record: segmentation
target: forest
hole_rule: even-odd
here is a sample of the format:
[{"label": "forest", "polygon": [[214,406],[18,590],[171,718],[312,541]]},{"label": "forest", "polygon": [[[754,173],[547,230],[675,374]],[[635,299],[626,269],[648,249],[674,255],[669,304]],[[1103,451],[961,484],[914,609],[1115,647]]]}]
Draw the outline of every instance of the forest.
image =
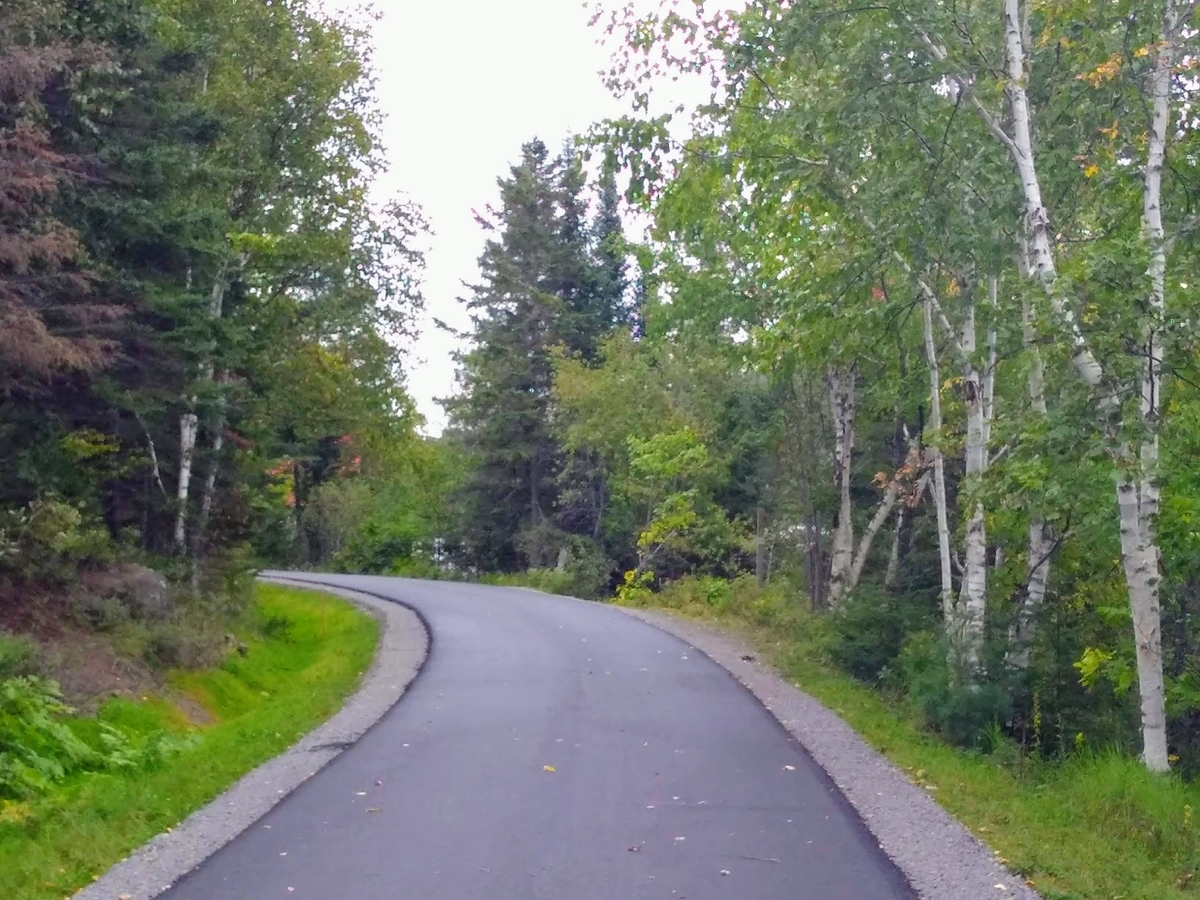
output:
[{"label": "forest", "polygon": [[61,698],[90,706],[125,682],[162,686],[160,671],[214,666],[238,643],[230,634],[249,619],[253,570],[263,565],[302,566],[323,553],[315,528],[326,483],[387,469],[395,482],[426,456],[403,377],[400,347],[420,308],[424,217],[402,198],[381,202],[369,189],[383,165],[367,17],[334,20],[303,0],[254,4],[230,0],[5,0],[0,11],[0,804],[39,795],[77,769],[116,766],[131,749],[113,735],[85,746],[54,722],[68,711]]},{"label": "forest", "polygon": [[[145,655],[166,666],[209,660],[255,569],[277,567],[489,581],[632,605],[695,605],[779,632],[808,629],[824,661],[906,707],[950,745],[1054,761],[1110,751],[1191,780],[1200,769],[1200,290],[1191,283],[1200,252],[1195,2],[1182,0],[968,4],[758,0],[732,11],[683,0],[650,11],[598,5],[592,25],[614,54],[607,82],[631,112],[554,146],[532,136],[498,180],[499,201],[476,215],[485,248],[462,301],[472,314],[442,436],[428,437],[405,387],[402,349],[422,308],[423,214],[403,199],[381,204],[369,190],[382,165],[368,21],[330,19],[306,0],[8,0],[0,21],[0,628],[36,634],[62,619],[98,631],[141,621]],[[699,107],[660,109],[657,85],[697,77],[712,89]],[[0,679],[22,670],[20,639],[0,634]],[[162,573],[165,600],[146,600],[145,573]]]},{"label": "forest", "polygon": [[[608,82],[633,110],[552,159],[534,142],[504,179],[473,295],[474,326],[443,443],[459,462],[438,551],[460,573],[499,573],[579,596],[662,603],[675,584],[725,605],[733,585],[783,585],[792,602],[818,612],[832,659],[859,678],[911,696],[936,731],[969,747],[1009,740],[1048,757],[1118,747],[1157,772],[1200,765],[1196,606],[1200,599],[1200,430],[1195,265],[1194,3],[1030,4],[1007,0],[1002,9],[757,1],[734,13],[695,3],[666,4],[653,14],[597,8],[594,23],[615,51]],[[700,75],[712,83],[711,99],[696,110],[658,113],[653,90],[664,78]],[[635,221],[647,223],[644,240],[622,233],[618,189]],[[589,200],[580,201],[580,151],[587,158]]]}]

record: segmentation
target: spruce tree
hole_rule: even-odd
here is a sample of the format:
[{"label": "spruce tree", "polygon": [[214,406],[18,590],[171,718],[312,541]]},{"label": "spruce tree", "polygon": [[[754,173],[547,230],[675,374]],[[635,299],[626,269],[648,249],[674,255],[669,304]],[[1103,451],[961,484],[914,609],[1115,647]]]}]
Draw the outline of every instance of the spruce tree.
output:
[{"label": "spruce tree", "polygon": [[462,521],[459,538],[463,563],[476,569],[505,571],[552,564],[567,531],[593,535],[598,519],[594,509],[585,514],[577,508],[578,481],[593,482],[591,471],[565,477],[566,458],[552,433],[553,356],[557,351],[593,360],[601,339],[619,322],[624,291],[623,268],[611,257],[619,248],[620,223],[613,195],[602,202],[600,219],[589,222],[587,181],[581,160],[570,144],[554,159],[543,142],[535,140],[523,146],[521,160],[500,183],[501,203],[482,224],[493,234],[480,258],[481,281],[467,301],[474,322],[474,348],[460,357],[460,395],[446,402],[453,430],[472,458],[473,468],[461,495]]}]

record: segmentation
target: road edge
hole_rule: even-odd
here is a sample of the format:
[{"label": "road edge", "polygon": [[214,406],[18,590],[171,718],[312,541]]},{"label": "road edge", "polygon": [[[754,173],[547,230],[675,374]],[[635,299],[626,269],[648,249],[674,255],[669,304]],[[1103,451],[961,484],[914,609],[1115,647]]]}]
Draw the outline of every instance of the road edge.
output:
[{"label": "road edge", "polygon": [[430,633],[418,614],[397,602],[356,591],[277,576],[260,576],[259,581],[336,596],[351,601],[376,617],[381,623],[380,641],[373,662],[359,688],[334,715],[282,753],[254,769],[206,805],[192,813],[176,827],[150,840],[73,896],[75,900],[152,900],[249,828],[296,789],[357,741],[401,699],[422,669],[430,648]]},{"label": "road edge", "polygon": [[755,697],[831,778],[888,858],[892,860],[921,900],[995,900],[999,898],[1041,900],[1040,895],[998,861],[997,855],[882,754],[870,747],[863,738],[834,712],[784,678],[770,666],[757,661],[756,652],[740,638],[706,624],[663,611],[613,606],[617,610],[681,639],[727,671]]}]

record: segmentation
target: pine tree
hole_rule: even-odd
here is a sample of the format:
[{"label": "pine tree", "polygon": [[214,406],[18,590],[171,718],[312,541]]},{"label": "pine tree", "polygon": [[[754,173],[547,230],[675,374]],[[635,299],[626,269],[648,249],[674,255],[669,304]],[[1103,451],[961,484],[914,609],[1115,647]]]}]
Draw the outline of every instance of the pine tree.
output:
[{"label": "pine tree", "polygon": [[[552,432],[552,358],[557,351],[594,360],[601,339],[618,323],[624,290],[623,267],[617,264],[620,227],[613,191],[602,206],[601,219],[589,223],[587,182],[580,157],[570,145],[554,160],[541,140],[524,145],[521,161],[501,183],[501,205],[483,225],[493,233],[480,259],[482,280],[467,303],[473,314],[475,348],[460,358],[460,394],[447,403],[453,428],[475,462],[463,495],[462,551],[465,564],[484,570],[507,570],[552,564],[566,531],[592,535],[599,520],[594,511],[584,514],[576,507],[582,484],[592,482],[594,476],[566,459]],[[570,462],[572,471],[564,493],[564,468]]]},{"label": "pine tree", "polygon": [[606,334],[619,327],[636,327],[640,316],[640,304],[636,298],[629,298],[628,253],[620,211],[620,192],[613,169],[607,166],[602,173],[599,188],[599,206],[592,230],[592,251],[594,256],[596,278],[594,291],[598,330]]}]

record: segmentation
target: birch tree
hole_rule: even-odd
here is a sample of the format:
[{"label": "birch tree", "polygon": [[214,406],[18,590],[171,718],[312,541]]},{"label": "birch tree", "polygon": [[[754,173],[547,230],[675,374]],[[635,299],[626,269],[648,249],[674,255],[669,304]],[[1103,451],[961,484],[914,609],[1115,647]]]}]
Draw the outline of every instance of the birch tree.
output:
[{"label": "birch tree", "polygon": [[[940,37],[906,15],[915,37],[937,63],[949,63],[944,70],[954,90],[967,100],[998,143],[1008,151],[1021,192],[1021,234],[1029,248],[1028,275],[1042,287],[1056,325],[1068,344],[1072,367],[1095,399],[1098,428],[1104,433],[1114,464],[1122,559],[1132,612],[1141,703],[1144,762],[1153,772],[1169,769],[1161,637],[1159,552],[1152,527],[1158,510],[1157,461],[1162,389],[1162,361],[1159,331],[1165,310],[1167,247],[1162,211],[1162,175],[1171,129],[1171,83],[1181,56],[1185,21],[1192,5],[1164,0],[1158,29],[1137,29],[1152,41],[1134,52],[1153,59],[1145,78],[1150,110],[1144,155],[1142,232],[1147,248],[1148,313],[1142,321],[1138,351],[1141,371],[1133,378],[1140,400],[1136,413],[1122,403],[1123,378],[1106,369],[1075,314],[1076,301],[1060,273],[1059,250],[1044,195],[1042,170],[1035,138],[1037,115],[1029,94],[1036,45],[1054,32],[1037,30],[1029,10],[1018,0],[1003,0],[1003,69],[990,73],[978,63],[967,70],[960,69]],[[989,75],[1003,86],[1007,102],[1003,115],[980,99],[982,75]],[[1075,75],[1098,86],[1121,64],[1119,54],[1100,59],[1096,68]],[[1133,122],[1117,123],[1114,128],[1132,128]],[[969,35],[977,40],[982,29],[972,29]]]}]

